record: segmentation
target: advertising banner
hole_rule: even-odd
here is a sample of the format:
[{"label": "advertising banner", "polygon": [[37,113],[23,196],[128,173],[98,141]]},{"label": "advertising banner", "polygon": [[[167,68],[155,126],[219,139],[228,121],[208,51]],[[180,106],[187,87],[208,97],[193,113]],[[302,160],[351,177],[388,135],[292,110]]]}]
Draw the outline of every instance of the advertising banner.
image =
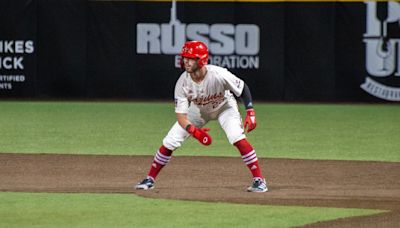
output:
[{"label": "advertising banner", "polygon": [[36,67],[36,6],[32,1],[26,0],[24,1],[0,1],[0,97],[4,97],[35,96]]},{"label": "advertising banner", "polygon": [[399,43],[400,39],[400,3],[393,1],[383,2],[367,1],[363,3],[355,3],[337,4],[336,17],[336,43],[335,47],[336,55],[335,67],[336,73],[337,99],[341,100],[368,101],[372,101],[379,102],[383,101],[396,102],[400,101],[400,47]]},{"label": "advertising banner", "polygon": [[208,45],[210,53],[209,63],[225,67],[246,81],[252,92],[254,99],[262,101],[321,102],[400,102],[400,3],[396,1],[334,2],[220,1],[119,1],[17,0],[1,2],[0,63],[0,97],[127,99],[155,99],[172,100],[175,83],[181,73],[179,53],[184,42],[188,40],[200,40]]},{"label": "advertising banner", "polygon": [[400,101],[400,2],[370,2],[365,2],[366,6],[366,29],[363,35],[363,41],[365,45],[365,67],[366,71],[364,83],[359,86],[366,92],[380,99],[395,101]]},{"label": "advertising banner", "polygon": [[[248,3],[244,4],[228,3],[174,2],[91,2],[89,6],[90,10],[89,23],[88,44],[89,62],[90,70],[96,78],[94,83],[103,85],[112,79],[116,87],[100,89],[90,94],[100,93],[106,96],[111,96],[116,93],[123,96],[133,96],[137,98],[161,98],[172,99],[175,82],[182,71],[180,67],[179,56],[183,43],[187,40],[201,40],[209,46],[210,56],[210,63],[228,68],[249,83],[255,96],[269,97],[271,99],[280,99],[283,92],[284,69],[283,35],[284,31],[283,10],[283,4],[274,4],[262,9],[265,14],[253,14],[261,5]],[[116,78],[116,71],[120,78]]]}]

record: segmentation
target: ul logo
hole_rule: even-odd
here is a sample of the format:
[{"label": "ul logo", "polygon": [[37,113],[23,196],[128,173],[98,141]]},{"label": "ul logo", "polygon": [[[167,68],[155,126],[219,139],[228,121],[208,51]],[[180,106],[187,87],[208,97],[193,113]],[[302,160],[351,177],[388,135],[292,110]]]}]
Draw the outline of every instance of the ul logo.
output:
[{"label": "ul logo", "polygon": [[381,78],[388,77],[396,77],[400,81],[400,3],[391,1],[385,2],[367,1],[366,4],[367,15],[366,20],[366,30],[363,40],[366,46],[366,70],[369,75],[367,77],[365,83],[360,87],[367,92],[377,97],[388,100],[396,101],[400,101],[400,88],[393,87],[393,85],[384,85],[374,80],[373,77]]}]

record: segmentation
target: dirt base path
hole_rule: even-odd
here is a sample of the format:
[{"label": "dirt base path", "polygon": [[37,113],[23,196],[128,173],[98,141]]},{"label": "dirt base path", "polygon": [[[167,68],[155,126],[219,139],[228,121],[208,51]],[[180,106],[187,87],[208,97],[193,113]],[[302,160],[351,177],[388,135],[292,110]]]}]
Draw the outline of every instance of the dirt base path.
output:
[{"label": "dirt base path", "polygon": [[326,222],[311,224],[306,227],[400,227],[400,163],[344,161],[308,160],[286,159],[260,159],[260,163],[268,179],[270,191],[266,193],[248,193],[244,191],[251,181],[251,176],[240,158],[210,157],[174,157],[169,164],[158,177],[156,188],[150,191],[138,191],[133,189],[134,184],[141,180],[147,173],[150,164],[153,156],[105,156],[8,154],[2,153],[0,157],[0,191],[25,192],[65,192],[72,193],[76,192],[99,193],[133,193],[144,197],[203,201],[282,205],[318,206],[331,207],[383,209],[390,211],[377,215],[342,219]]}]

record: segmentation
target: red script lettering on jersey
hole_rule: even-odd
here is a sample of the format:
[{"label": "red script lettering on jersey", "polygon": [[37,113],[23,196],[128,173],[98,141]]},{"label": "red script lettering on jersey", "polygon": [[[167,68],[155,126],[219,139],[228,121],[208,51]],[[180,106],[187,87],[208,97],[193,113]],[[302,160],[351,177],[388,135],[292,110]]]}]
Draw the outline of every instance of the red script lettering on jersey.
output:
[{"label": "red script lettering on jersey", "polygon": [[197,105],[206,105],[210,103],[218,102],[222,102],[224,98],[224,93],[220,92],[220,93],[207,96],[208,97],[203,96],[197,97],[199,98],[191,99],[190,97],[189,101],[190,100]]}]

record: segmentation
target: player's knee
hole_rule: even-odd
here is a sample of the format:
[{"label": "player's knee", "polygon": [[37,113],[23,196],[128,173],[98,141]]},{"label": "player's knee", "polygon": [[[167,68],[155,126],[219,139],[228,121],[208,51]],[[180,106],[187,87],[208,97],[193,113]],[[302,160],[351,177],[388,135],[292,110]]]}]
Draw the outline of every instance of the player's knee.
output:
[{"label": "player's knee", "polygon": [[232,144],[232,145],[241,140],[246,138],[247,137],[243,134],[240,134],[236,135],[232,135],[228,136],[228,141],[229,139],[230,144]]},{"label": "player's knee", "polygon": [[163,145],[168,149],[173,151],[180,147],[183,144],[179,142],[166,139],[163,140]]},{"label": "player's knee", "polygon": [[177,149],[182,146],[183,143],[187,137],[180,136],[178,135],[168,134],[163,140],[163,145],[168,149],[173,151]]}]

